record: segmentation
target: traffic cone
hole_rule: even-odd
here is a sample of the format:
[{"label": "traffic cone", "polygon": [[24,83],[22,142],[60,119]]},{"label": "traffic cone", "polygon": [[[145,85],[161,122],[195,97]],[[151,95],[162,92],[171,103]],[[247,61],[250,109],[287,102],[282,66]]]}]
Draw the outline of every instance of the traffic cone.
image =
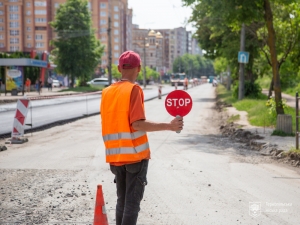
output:
[{"label": "traffic cone", "polygon": [[108,225],[107,217],[106,212],[104,200],[102,188],[102,185],[98,185],[97,187],[96,202],[95,206],[94,221],[94,225]]}]

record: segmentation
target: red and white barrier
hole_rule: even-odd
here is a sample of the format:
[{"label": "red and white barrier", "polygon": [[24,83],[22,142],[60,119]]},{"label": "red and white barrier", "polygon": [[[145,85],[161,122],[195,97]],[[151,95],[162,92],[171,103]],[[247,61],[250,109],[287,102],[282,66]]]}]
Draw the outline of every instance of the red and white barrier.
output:
[{"label": "red and white barrier", "polygon": [[12,138],[21,137],[24,135],[24,126],[30,103],[30,100],[29,100],[25,98],[23,99],[19,99],[17,103],[17,106],[13,124],[13,129],[11,135]]}]

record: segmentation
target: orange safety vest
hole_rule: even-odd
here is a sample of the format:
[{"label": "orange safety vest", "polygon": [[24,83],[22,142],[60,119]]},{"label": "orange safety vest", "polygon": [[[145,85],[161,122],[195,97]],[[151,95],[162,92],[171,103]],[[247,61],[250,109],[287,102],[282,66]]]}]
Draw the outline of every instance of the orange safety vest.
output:
[{"label": "orange safety vest", "polygon": [[138,86],[129,82],[117,82],[106,88],[102,92],[101,108],[100,108],[102,123],[102,134],[106,150],[106,162],[111,163],[122,163],[126,164],[138,162],[144,159],[150,158],[150,150],[146,132],[134,130],[130,124],[129,120],[130,106],[130,99],[132,88],[135,86],[139,87],[143,99],[143,94],[142,89]]}]

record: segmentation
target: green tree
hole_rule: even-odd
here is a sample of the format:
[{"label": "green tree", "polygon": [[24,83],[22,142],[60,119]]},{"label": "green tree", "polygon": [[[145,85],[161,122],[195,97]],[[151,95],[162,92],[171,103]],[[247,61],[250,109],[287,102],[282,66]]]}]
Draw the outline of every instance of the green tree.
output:
[{"label": "green tree", "polygon": [[50,43],[56,48],[52,51],[54,63],[57,65],[57,70],[64,74],[70,75],[73,84],[76,77],[80,80],[80,84],[83,85],[90,79],[96,67],[100,62],[101,56],[103,53],[104,48],[94,35],[94,31],[92,28],[91,15],[88,8],[88,1],[84,0],[67,0],[66,4],[61,4],[57,11],[57,13],[54,21],[50,22],[50,24],[54,29],[59,37]]},{"label": "green tree", "polygon": [[[185,4],[193,6],[193,15],[191,20],[196,22],[197,32],[200,43],[206,44],[208,48],[207,53],[213,56],[221,56],[226,57],[224,54],[224,37],[228,37],[232,34],[236,33],[244,22],[247,27],[246,50],[250,52],[252,62],[246,67],[253,66],[254,59],[259,56],[258,47],[268,49],[264,52],[272,68],[272,76],[274,83],[274,88],[277,114],[283,114],[284,112],[282,105],[281,90],[281,85],[279,73],[280,66],[285,60],[290,53],[295,39],[285,39],[285,43],[279,46],[277,35],[282,31],[283,35],[286,26],[276,26],[278,17],[278,24],[288,18],[288,21],[294,21],[296,17],[296,12],[299,11],[299,3],[292,0],[255,0],[251,1],[237,0],[229,0],[225,1],[213,0],[183,0]],[[265,32],[266,42],[259,38],[258,35],[262,28]],[[277,8],[283,13],[274,14],[274,9],[277,13]],[[233,42],[238,43],[239,39],[237,35]],[[226,35],[220,35],[221,31],[226,31]],[[205,18],[212,19],[205,23]],[[251,48],[247,43],[254,44]],[[236,54],[238,48],[233,48]],[[283,10],[288,7],[289,10]],[[288,12],[283,14],[284,11]],[[290,24],[295,24],[294,22]],[[249,37],[251,41],[249,42]]]}]

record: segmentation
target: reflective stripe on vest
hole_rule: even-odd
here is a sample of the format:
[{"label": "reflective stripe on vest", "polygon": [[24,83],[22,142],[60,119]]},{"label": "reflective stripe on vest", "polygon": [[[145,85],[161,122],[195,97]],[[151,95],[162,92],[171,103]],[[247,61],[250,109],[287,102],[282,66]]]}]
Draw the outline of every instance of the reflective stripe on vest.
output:
[{"label": "reflective stripe on vest", "polygon": [[128,132],[125,132],[113,134],[109,134],[104,136],[103,137],[104,142],[113,140],[126,139],[136,139],[146,134],[146,132],[142,131],[137,131],[132,133]]},{"label": "reflective stripe on vest", "polygon": [[126,147],[114,148],[106,149],[106,155],[124,154],[132,154],[139,153],[148,149],[149,149],[149,145],[148,142],[139,146],[134,147],[136,148],[130,147]]}]

